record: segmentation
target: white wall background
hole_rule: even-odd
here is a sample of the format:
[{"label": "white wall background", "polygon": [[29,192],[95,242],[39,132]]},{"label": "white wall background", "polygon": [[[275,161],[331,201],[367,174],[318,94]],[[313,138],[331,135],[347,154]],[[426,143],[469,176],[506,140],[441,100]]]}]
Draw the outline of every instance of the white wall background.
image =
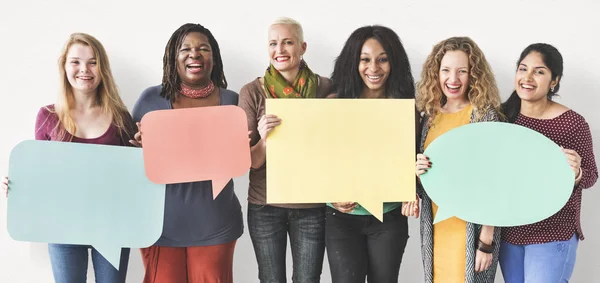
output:
[{"label": "white wall background", "polygon": [[[591,1],[524,0],[486,1],[386,1],[364,1],[353,3],[341,0],[323,1],[236,1],[145,1],[21,0],[0,3],[0,175],[6,175],[10,151],[21,140],[33,138],[35,116],[40,106],[53,103],[58,89],[57,58],[68,35],[73,32],[87,32],[98,38],[106,48],[123,98],[130,110],[142,90],[149,86],[159,84],[161,79],[163,50],[172,32],[186,22],[201,23],[211,30],[220,44],[230,90],[238,91],[246,83],[263,74],[268,63],[266,35],[269,23],[277,16],[291,16],[303,24],[308,48],[305,58],[311,68],[318,73],[329,76],[333,68],[333,61],[351,32],[362,25],[381,24],[393,28],[401,37],[410,59],[415,79],[419,79],[423,62],[434,44],[450,36],[470,36],[477,42],[492,65],[504,99],[512,92],[515,64],[521,51],[532,42],[545,42],[555,45],[563,54],[565,66],[559,101],[583,115],[592,129],[596,155],[600,156],[600,86],[597,81],[600,76],[600,57],[598,53],[599,3]],[[13,241],[6,232],[6,200],[2,196],[0,205],[0,283],[53,282],[45,244],[35,244]],[[600,275],[600,223],[597,218],[600,208],[596,204],[600,196],[600,184],[584,193],[582,219],[586,240],[580,244],[572,283],[597,282]],[[422,282],[422,267],[419,250],[418,221],[411,219],[409,240],[400,274],[400,282]],[[234,282],[258,282],[256,264],[249,236],[246,229],[235,250]],[[139,252],[133,250],[129,265],[128,282],[141,282],[143,271]],[[247,180],[247,176],[235,179],[236,191],[246,214]],[[323,282],[330,282],[328,264],[324,263]],[[292,269],[288,258],[288,275]],[[497,282],[503,282],[499,273]]]}]

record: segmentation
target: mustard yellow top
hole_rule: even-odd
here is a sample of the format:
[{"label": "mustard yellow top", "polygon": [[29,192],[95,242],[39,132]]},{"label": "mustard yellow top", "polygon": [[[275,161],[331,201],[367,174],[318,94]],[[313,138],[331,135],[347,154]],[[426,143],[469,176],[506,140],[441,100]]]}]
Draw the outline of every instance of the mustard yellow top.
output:
[{"label": "mustard yellow top", "polygon": [[[453,217],[434,225],[433,241],[434,245],[433,250],[433,283],[463,283],[465,279],[466,259],[466,222],[456,217]],[[427,135],[424,145],[425,149],[435,139],[450,130],[469,123],[472,112],[472,107],[470,104],[461,110],[455,113],[439,113],[435,117]],[[433,218],[437,212],[438,206],[432,202],[432,206]],[[432,159],[432,166],[435,166],[435,161]]]}]

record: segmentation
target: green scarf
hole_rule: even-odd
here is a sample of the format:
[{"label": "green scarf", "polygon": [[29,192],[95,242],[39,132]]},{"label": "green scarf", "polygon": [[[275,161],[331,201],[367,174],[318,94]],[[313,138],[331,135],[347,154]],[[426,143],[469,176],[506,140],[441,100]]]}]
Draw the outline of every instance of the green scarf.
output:
[{"label": "green scarf", "polygon": [[291,87],[284,77],[271,64],[265,73],[264,80],[264,86],[270,98],[316,98],[317,94],[318,80],[317,76],[310,70],[304,61],[301,61],[300,70]]}]

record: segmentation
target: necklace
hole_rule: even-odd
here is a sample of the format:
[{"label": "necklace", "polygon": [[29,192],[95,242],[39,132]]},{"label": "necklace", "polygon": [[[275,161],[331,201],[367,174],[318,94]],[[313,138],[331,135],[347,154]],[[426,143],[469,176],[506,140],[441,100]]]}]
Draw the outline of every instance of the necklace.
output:
[{"label": "necklace", "polygon": [[200,89],[192,89],[186,86],[182,83],[183,84],[180,84],[181,91],[180,92],[181,94],[187,97],[196,99],[197,98],[205,98],[209,96],[213,91],[215,87],[213,82],[211,80],[208,85]]}]

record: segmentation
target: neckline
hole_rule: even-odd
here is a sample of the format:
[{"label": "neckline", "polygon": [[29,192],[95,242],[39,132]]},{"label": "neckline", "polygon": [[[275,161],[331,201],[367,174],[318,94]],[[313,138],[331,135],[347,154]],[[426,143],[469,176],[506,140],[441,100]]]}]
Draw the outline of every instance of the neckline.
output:
[{"label": "neckline", "polygon": [[75,139],[83,141],[91,141],[100,139],[104,137],[109,134],[109,133],[113,127],[114,126],[112,120],[105,132],[101,135],[97,137],[89,138],[85,138],[79,137],[67,131],[67,133],[73,137],[73,139]]},{"label": "neckline", "polygon": [[564,112],[552,118],[545,118],[547,119],[541,118],[536,118],[524,115],[520,113],[519,112],[518,116],[521,117],[532,120],[545,121],[551,121],[559,118],[563,116],[572,111],[574,110],[570,109],[569,109]]},{"label": "neckline", "polygon": [[470,111],[472,108],[472,104],[468,104],[468,105],[458,111],[450,113],[446,112],[446,113],[440,111],[439,114],[444,115],[456,115],[464,112],[465,111]]},{"label": "neckline", "polygon": [[[226,89],[219,87],[214,86],[216,87],[214,88],[219,90],[219,105],[216,106],[222,106],[223,104],[223,91]],[[170,110],[174,110],[173,105],[173,103],[169,100],[168,99],[169,108]]]}]

